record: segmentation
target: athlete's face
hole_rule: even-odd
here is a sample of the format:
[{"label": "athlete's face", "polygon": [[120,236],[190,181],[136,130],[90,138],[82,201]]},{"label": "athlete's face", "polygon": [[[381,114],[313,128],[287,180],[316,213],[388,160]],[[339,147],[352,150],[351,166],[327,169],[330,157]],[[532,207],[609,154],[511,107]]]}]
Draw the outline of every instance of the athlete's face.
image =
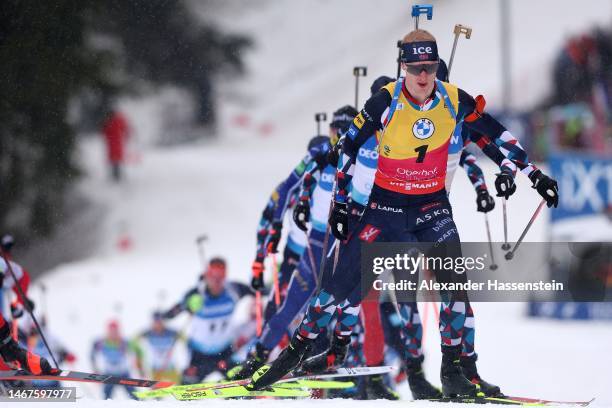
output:
[{"label": "athlete's face", "polygon": [[163,331],[164,327],[164,324],[162,319],[154,319],[153,324],[153,330],[157,332],[159,332]]},{"label": "athlete's face", "polygon": [[225,282],[226,272],[225,266],[217,265],[210,265],[204,276],[206,282],[206,286],[209,292],[214,296],[219,295],[223,290]]},{"label": "athlete's face", "polygon": [[119,326],[117,324],[111,323],[108,327],[107,334],[108,338],[112,340],[117,340],[121,338]]},{"label": "athlete's face", "polygon": [[402,69],[406,72],[405,81],[405,85],[411,96],[421,103],[425,101],[429,97],[433,90],[438,64],[437,62],[427,61],[426,62],[410,63],[402,63]]}]

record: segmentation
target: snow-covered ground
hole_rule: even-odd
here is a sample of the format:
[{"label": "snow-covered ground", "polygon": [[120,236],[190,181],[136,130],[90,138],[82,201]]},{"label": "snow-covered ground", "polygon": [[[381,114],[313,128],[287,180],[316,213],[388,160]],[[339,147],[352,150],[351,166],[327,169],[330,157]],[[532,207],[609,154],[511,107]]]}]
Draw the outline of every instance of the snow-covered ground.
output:
[{"label": "snow-covered ground", "polygon": [[[408,5],[402,1],[373,2],[368,0],[316,1],[237,1],[227,3],[215,18],[238,30],[254,34],[257,48],[248,56],[249,77],[226,85],[220,92],[222,121],[219,140],[211,144],[158,148],[142,143],[137,147],[141,160],[129,166],[125,183],[113,186],[108,180],[100,139],[87,139],[81,144],[80,160],[88,175],[80,188],[108,212],[98,223],[99,247],[95,256],[55,268],[40,279],[48,287],[47,302],[50,330],[79,356],[75,368],[89,371],[88,352],[94,338],[103,334],[107,320],[118,317],[126,335],[134,335],[147,327],[153,309],[170,307],[193,284],[201,268],[194,238],[204,233],[210,238],[205,245],[207,255],[221,254],[229,260],[229,278],[245,281],[249,278],[258,218],[271,190],[301,158],[307,141],[314,131],[313,112],[332,110],[353,100],[353,65],[369,65],[369,76],[360,89],[363,97],[368,91],[370,81],[380,74],[395,74],[395,41],[412,28]],[[475,304],[480,369],[484,377],[502,385],[506,393],[552,399],[584,400],[596,396],[599,406],[612,406],[610,382],[612,327],[609,323],[557,322],[526,319],[523,304]],[[512,0],[514,90],[532,104],[546,90],[546,81],[533,80],[548,68],[563,39],[596,23],[608,23],[612,15],[612,3],[597,0],[577,11],[573,2]],[[459,2],[435,2],[434,20],[421,25],[438,36],[442,56],[450,53],[452,27],[459,22],[475,29],[471,41],[461,40],[452,78],[469,92],[489,94],[491,105],[499,104],[499,71],[497,2],[471,0]],[[483,216],[475,212],[475,196],[466,176],[458,169],[452,195],[455,217],[462,238],[467,241],[486,241]],[[519,176],[517,194],[509,201],[510,237],[516,239],[540,201],[524,176]],[[156,109],[129,101],[125,105],[140,141],[149,139]],[[439,368],[440,356],[434,324],[429,321],[426,338],[426,372],[435,381]],[[137,407],[146,403],[125,401],[92,401],[101,391],[88,385],[78,403],[94,407]],[[289,404],[301,408],[312,401],[222,401],[206,402],[221,407]],[[528,241],[546,240],[547,213],[542,214],[528,235]],[[494,239],[502,240],[501,204],[491,215]],[[378,402],[315,401],[322,407],[349,403],[371,408]],[[232,119],[239,114],[247,114],[250,122],[239,128]],[[484,165],[489,186],[493,187],[493,166]],[[177,402],[146,402],[157,407],[178,406]],[[262,136],[261,125],[270,124],[274,130],[267,136]],[[131,244],[128,250],[119,250],[117,243],[122,240]],[[37,284],[32,288],[35,300],[41,300]],[[406,386],[401,392],[409,399]],[[178,318],[175,327],[184,324]]]}]

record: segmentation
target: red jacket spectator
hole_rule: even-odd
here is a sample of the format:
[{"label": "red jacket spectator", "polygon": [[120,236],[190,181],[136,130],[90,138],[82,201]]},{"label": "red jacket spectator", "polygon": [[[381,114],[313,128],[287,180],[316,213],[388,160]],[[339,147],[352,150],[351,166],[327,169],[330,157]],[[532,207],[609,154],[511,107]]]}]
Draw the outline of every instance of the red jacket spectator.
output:
[{"label": "red jacket spectator", "polygon": [[119,112],[114,112],[104,124],[103,131],[107,145],[108,158],[111,163],[122,163],[124,158],[124,148],[126,140],[129,136],[129,126],[127,120],[123,114]]}]

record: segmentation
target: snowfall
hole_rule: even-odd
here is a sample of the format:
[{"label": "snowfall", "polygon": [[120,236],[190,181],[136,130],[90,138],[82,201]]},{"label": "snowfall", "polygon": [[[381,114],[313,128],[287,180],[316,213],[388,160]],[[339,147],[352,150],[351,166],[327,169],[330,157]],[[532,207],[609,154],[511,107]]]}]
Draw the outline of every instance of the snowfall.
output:
[{"label": "snowfall", "polygon": [[[245,56],[249,72],[244,78],[219,82],[219,136],[211,142],[160,147],[164,103],[180,100],[184,95],[168,88],[146,98],[124,99],[121,106],[129,116],[134,132],[125,181],[117,186],[109,182],[101,137],[82,138],[78,158],[86,174],[78,188],[98,210],[88,236],[96,242],[91,256],[55,267],[33,284],[32,298],[42,301],[41,283],[47,288],[45,306],[49,320],[49,332],[77,355],[77,361],[66,369],[90,371],[89,352],[93,339],[102,336],[108,320],[118,318],[125,335],[134,336],[148,327],[152,310],[170,307],[195,281],[201,269],[195,238],[205,233],[209,238],[204,245],[206,256],[221,255],[229,260],[229,278],[248,282],[254,250],[255,230],[261,211],[272,189],[302,157],[308,140],[315,133],[314,112],[331,112],[341,105],[354,103],[353,66],[366,65],[369,72],[359,91],[362,104],[372,79],[379,75],[395,75],[396,41],[413,27],[409,2],[356,0],[316,1],[269,0],[254,2],[242,0],[223,3],[213,14],[201,13],[201,17],[254,36],[256,47]],[[508,394],[557,400],[588,400],[596,396],[595,406],[612,406],[612,325],[608,322],[565,322],[527,318],[524,303],[477,303],[475,307],[480,373]],[[535,104],[551,87],[540,75],[549,71],[554,55],[567,37],[599,24],[609,24],[612,17],[612,2],[595,0],[578,8],[575,2],[512,0],[512,85],[514,106]],[[485,94],[492,109],[501,104],[498,1],[434,2],[434,19],[420,24],[437,36],[442,57],[450,54],[453,27],[457,22],[473,28],[472,39],[460,41],[450,79],[472,94]],[[484,217],[475,211],[475,196],[467,178],[460,169],[455,177],[451,198],[460,235],[464,241],[486,241]],[[333,407],[401,405],[411,398],[406,384],[399,387],[404,401],[292,400],[206,401],[207,406]],[[508,203],[509,237],[515,241],[540,201],[525,177],[518,175],[518,191]],[[198,405],[205,402],[153,401],[129,401],[122,390],[116,390],[114,400],[102,401],[99,385],[79,385],[79,405],[104,408],[117,407]],[[441,357],[435,325],[430,315],[425,337],[426,375],[436,384]],[[528,234],[527,241],[547,240],[548,213],[546,209]],[[502,213],[500,201],[490,217],[495,241],[502,241]],[[483,163],[489,187],[493,186],[494,167]],[[67,228],[64,238],[68,243],[81,239]],[[170,324],[178,330],[185,325],[185,319],[177,318]],[[184,361],[184,350],[177,350],[177,360]]]}]

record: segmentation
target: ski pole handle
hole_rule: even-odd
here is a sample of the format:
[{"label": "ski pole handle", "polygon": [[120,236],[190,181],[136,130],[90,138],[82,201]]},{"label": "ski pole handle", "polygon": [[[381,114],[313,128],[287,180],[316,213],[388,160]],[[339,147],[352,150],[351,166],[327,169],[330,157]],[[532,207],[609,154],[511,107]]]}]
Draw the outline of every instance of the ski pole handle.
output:
[{"label": "ski pole handle", "polygon": [[354,106],[357,111],[358,109],[358,101],[359,81],[359,77],[362,76],[367,76],[367,67],[365,66],[355,66],[353,69],[353,74],[355,77],[355,104]]},{"label": "ski pole handle", "polygon": [[325,112],[318,112],[320,113],[315,113],[315,120],[317,124],[317,135],[320,135],[321,133],[321,122],[323,122],[327,120],[327,116]]},{"label": "ski pole handle", "polygon": [[461,24],[456,24],[453,31],[456,36],[463,34],[465,35],[466,39],[470,39],[471,38],[472,28],[465,26]]},{"label": "ski pole handle", "polygon": [[206,268],[206,261],[204,249],[203,244],[208,239],[207,235],[204,234],[199,236],[196,239],[196,244],[198,247],[199,254],[201,263],[202,264],[202,268]]},{"label": "ski pole handle", "polygon": [[400,76],[401,70],[401,66],[402,46],[402,40],[398,40],[396,44],[397,48],[398,48],[397,67],[397,72],[396,77],[399,78]]},{"label": "ski pole handle", "polygon": [[421,14],[425,14],[427,19],[427,20],[431,20],[433,16],[433,5],[427,4],[425,5],[413,5],[411,14],[412,16],[415,20],[415,30],[418,30],[419,18]]},{"label": "ski pole handle", "polygon": [[458,24],[456,24],[453,31],[454,35],[454,41],[448,65],[448,76],[450,79],[450,74],[458,41],[459,38],[462,34],[465,35],[466,39],[471,39],[472,28]]}]

